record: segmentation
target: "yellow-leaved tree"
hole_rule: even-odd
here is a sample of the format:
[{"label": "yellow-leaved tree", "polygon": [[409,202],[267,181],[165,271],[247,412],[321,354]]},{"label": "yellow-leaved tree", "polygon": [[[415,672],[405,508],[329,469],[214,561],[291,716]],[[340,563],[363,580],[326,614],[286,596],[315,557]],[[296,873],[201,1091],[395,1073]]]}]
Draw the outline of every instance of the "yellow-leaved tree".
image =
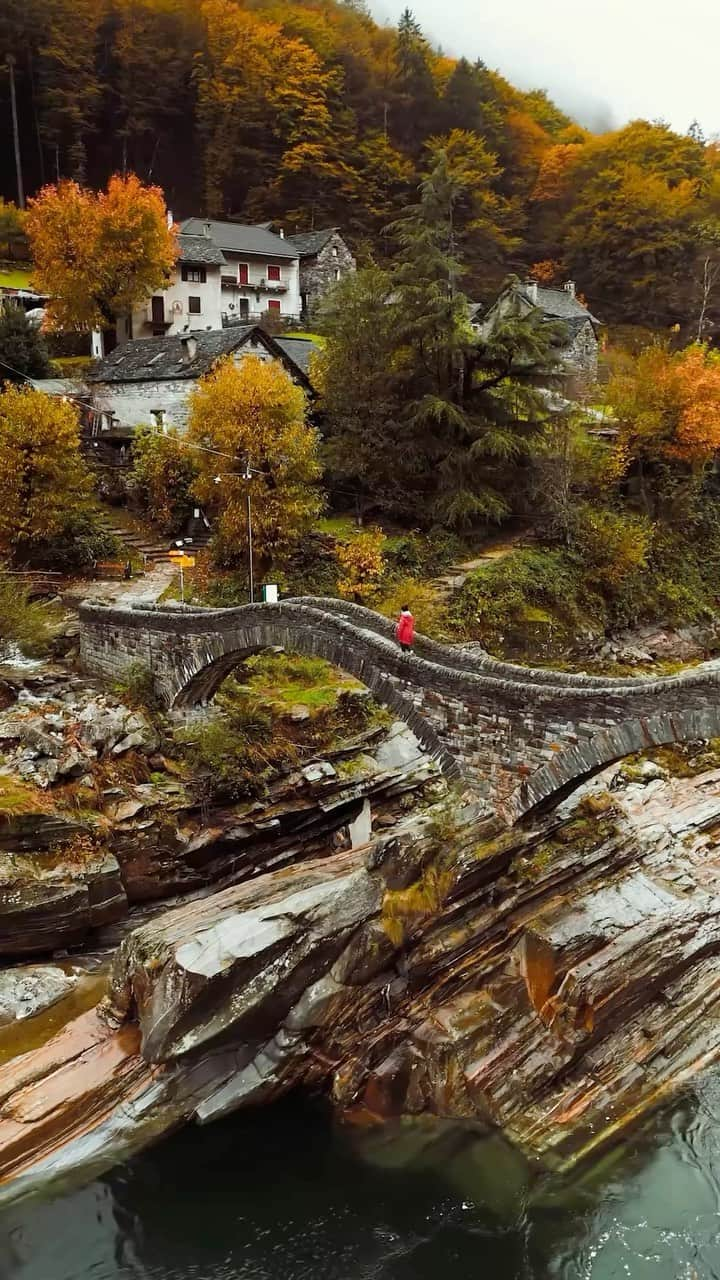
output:
[{"label": "yellow-leaved tree", "polygon": [[77,412],[73,406],[37,391],[8,384],[0,396],[0,550],[18,556],[32,555],[34,550],[73,535],[80,525],[87,534],[87,516],[92,487],[90,473],[80,453],[80,432]]},{"label": "yellow-leaved tree", "polygon": [[200,381],[191,398],[189,437],[196,445],[199,474],[192,491],[217,518],[216,558],[227,566],[242,562],[247,551],[247,494],[251,497],[254,549],[258,570],[262,573],[292,550],[313,524],[322,509],[323,497],[317,483],[321,474],[317,432],[305,422],[305,394],[293,382],[279,361],[246,356],[237,363],[227,357]]},{"label": "yellow-leaved tree", "polygon": [[37,289],[49,296],[48,316],[51,327],[83,331],[112,327],[117,316],[127,313],[157,290],[166,286],[178,255],[176,232],[168,223],[163,192],[157,187],[144,185],[134,174],[111,176],[106,192],[97,193],[66,180],[44,188],[29,204],[25,225],[35,266],[33,277]]}]

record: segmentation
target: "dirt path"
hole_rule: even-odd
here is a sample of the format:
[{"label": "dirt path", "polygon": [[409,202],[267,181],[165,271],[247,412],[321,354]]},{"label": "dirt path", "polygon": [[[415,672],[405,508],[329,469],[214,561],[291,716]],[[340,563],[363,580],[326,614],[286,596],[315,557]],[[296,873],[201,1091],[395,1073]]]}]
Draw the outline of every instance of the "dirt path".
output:
[{"label": "dirt path", "polygon": [[452,566],[434,580],[433,585],[440,596],[450,596],[460,589],[471,572],[493,561],[502,559],[509,555],[525,542],[528,536],[527,530],[523,530],[488,543],[487,547],[476,557]]}]

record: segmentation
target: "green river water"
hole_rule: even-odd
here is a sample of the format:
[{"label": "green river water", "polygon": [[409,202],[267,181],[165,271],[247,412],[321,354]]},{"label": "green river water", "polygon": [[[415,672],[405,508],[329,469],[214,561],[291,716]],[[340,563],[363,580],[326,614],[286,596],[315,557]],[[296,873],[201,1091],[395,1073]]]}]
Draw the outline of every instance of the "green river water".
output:
[{"label": "green river water", "polygon": [[325,1106],[298,1098],[201,1129],[191,1127],[82,1189],[51,1199],[25,1202],[0,1212],[0,1280],[522,1280],[557,1277],[563,1280],[704,1280],[720,1276],[720,1075],[716,1073],[583,1175],[566,1181],[532,1175],[507,1144],[453,1124],[414,1123],[362,1136],[337,1126]]}]

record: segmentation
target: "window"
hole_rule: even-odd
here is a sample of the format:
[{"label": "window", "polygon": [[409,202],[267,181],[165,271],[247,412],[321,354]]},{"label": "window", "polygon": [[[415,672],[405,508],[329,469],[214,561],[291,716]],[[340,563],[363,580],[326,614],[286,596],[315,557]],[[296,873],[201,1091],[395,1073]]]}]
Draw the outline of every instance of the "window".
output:
[{"label": "window", "polygon": [[281,306],[280,301],[277,299],[268,299],[268,310],[276,311],[280,312]]},{"label": "window", "polygon": [[335,258],[339,257],[338,256],[338,247],[336,246],[332,246],[332,256]]},{"label": "window", "polygon": [[159,409],[149,411],[154,426],[160,428],[164,428],[164,410]]},{"label": "window", "polygon": [[341,276],[340,269],[335,267],[334,276],[336,282],[340,280],[340,274]]},{"label": "window", "polygon": [[247,263],[241,263],[238,264],[238,281],[241,285],[249,283],[249,267]]},{"label": "window", "polygon": [[201,301],[200,297],[192,296],[188,296],[188,312],[191,314],[201,314]]},{"label": "window", "polygon": [[281,281],[281,270],[278,265],[268,264],[267,269],[267,279],[270,281]]},{"label": "window", "polygon": [[182,264],[181,267],[181,279],[185,282],[202,283],[206,283],[206,268],[202,266],[192,267]]}]

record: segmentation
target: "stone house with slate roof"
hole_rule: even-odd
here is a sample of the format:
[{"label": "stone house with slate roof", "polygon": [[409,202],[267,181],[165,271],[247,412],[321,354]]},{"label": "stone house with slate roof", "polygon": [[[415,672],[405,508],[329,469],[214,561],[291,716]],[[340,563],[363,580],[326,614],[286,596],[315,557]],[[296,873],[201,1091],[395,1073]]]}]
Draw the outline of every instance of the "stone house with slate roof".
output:
[{"label": "stone house with slate roof", "polygon": [[329,228],[324,230],[293,234],[286,238],[295,246],[299,254],[299,269],[302,315],[305,319],[315,312],[320,301],[334,283],[356,270],[356,261],[337,228]]},{"label": "stone house with slate roof", "polygon": [[569,388],[575,387],[585,391],[597,381],[599,344],[598,335],[600,321],[577,299],[574,282],[569,281],[561,288],[547,288],[534,281],[511,281],[480,318],[476,310],[471,313],[471,325],[483,337],[489,336],[498,322],[509,315],[523,316],[538,308],[547,321],[562,321],[567,328],[567,344],[559,355]]},{"label": "stone house with slate roof", "polygon": [[199,378],[208,372],[219,359],[230,356],[237,362],[251,354],[265,360],[280,360],[295,381],[312,395],[309,373],[311,353],[317,349],[310,340],[274,339],[257,326],[234,326],[214,330],[129,341],[95,364],[86,379],[94,407],[86,433],[99,444],[112,443],[119,448],[126,444],[139,424],[153,424],[160,428],[173,427],[184,432],[188,421],[190,395]]}]

